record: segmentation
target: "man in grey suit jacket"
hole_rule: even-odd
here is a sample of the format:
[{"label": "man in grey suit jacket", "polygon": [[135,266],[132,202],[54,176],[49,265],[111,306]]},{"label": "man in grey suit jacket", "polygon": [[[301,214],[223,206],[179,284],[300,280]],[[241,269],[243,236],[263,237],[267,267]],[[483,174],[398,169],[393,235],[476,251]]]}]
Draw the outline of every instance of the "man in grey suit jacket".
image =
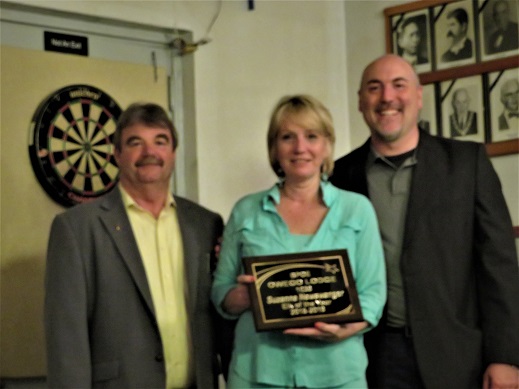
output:
[{"label": "man in grey suit jacket", "polygon": [[422,87],[411,65],[396,55],[386,55],[372,62],[364,71],[359,92],[359,109],[370,129],[371,136],[365,144],[337,161],[331,180],[336,186],[369,196],[376,210],[384,245],[388,279],[388,301],[385,314],[378,327],[364,336],[369,359],[368,382],[371,388],[517,388],[519,384],[518,366],[519,362],[519,271],[511,221],[498,178],[481,144],[434,137],[419,129],[416,123],[422,106]]},{"label": "man in grey suit jacket", "polygon": [[120,183],[114,190],[94,202],[79,205],[56,217],[52,225],[48,248],[46,276],[45,316],[48,368],[48,384],[50,388],[163,388],[182,387],[216,388],[219,370],[215,348],[212,308],[210,304],[211,262],[214,248],[224,226],[220,216],[188,200],[171,195],[169,188],[178,141],[174,126],[165,111],[155,104],[132,104],[121,116],[114,137],[115,155],[120,171]]}]

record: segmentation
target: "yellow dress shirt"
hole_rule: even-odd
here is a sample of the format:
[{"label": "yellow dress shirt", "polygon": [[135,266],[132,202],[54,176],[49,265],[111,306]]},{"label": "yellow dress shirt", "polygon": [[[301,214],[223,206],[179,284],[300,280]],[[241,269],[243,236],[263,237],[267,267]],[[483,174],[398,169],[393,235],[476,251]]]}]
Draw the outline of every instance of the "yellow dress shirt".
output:
[{"label": "yellow dress shirt", "polygon": [[190,387],[195,381],[192,357],[193,353],[187,313],[187,300],[184,265],[182,240],[176,212],[176,205],[170,193],[167,203],[157,219],[149,212],[139,206],[121,186],[122,197],[137,243],[144,266],[153,301],[158,324],[162,340],[166,371],[166,389]]}]

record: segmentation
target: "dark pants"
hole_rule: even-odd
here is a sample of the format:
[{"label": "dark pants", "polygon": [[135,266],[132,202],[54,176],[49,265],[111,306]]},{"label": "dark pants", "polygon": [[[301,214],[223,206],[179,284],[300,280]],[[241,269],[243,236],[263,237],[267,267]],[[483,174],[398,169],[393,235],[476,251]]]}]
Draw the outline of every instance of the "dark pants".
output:
[{"label": "dark pants", "polygon": [[425,388],[420,375],[413,347],[412,337],[403,330],[385,328],[379,339],[380,343],[376,346],[377,352],[370,355],[370,367],[368,373],[368,383],[370,388],[397,389],[421,389]]}]

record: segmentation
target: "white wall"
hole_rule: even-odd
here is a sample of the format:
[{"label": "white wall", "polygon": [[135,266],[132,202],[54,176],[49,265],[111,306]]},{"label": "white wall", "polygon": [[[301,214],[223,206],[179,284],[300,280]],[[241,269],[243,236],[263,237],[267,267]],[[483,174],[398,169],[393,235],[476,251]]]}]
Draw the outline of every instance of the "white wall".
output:
[{"label": "white wall", "polygon": [[[336,156],[341,155],[362,143],[368,137],[368,131],[357,109],[357,91],[361,73],[365,65],[385,51],[383,9],[407,2],[386,0],[306,1],[279,0],[275,1],[255,0],[255,10],[249,12],[246,0],[225,1],[210,35],[212,42],[194,52],[197,141],[199,181],[199,201],[227,217],[234,202],[244,194],[267,187],[274,182],[275,176],[270,171],[267,159],[265,135],[269,113],[278,98],[285,94],[301,92],[310,93],[321,99],[330,109],[334,117],[337,131]],[[59,1],[17,0],[21,3],[172,28],[182,28],[193,32],[195,41],[203,37],[217,6],[217,1],[170,0],[160,1],[116,1],[63,0]],[[494,158],[494,163],[503,182],[514,225],[519,225],[518,178],[519,155]]]},{"label": "white wall", "polygon": [[383,9],[404,3],[407,1],[392,1],[388,0],[374,1],[350,0],[345,2],[345,10],[346,18],[345,22],[346,36],[347,77],[348,87],[348,104],[351,147],[355,148],[364,143],[369,135],[369,131],[363,120],[362,115],[358,112],[357,93],[363,69],[372,61],[385,53],[385,30]]},{"label": "white wall", "polygon": [[346,76],[343,2],[336,1],[256,1],[256,10],[244,11],[245,1],[225,2],[221,18],[214,29],[214,43],[200,49],[196,59],[197,126],[202,136],[198,137],[200,192],[201,202],[221,212],[226,218],[235,200],[247,193],[263,189],[271,185],[276,179],[268,163],[266,141],[267,124],[271,109],[282,95],[302,92],[312,94],[320,99],[331,109],[338,132],[337,149],[342,150],[349,148],[347,133]]},{"label": "white wall", "polygon": [[[266,134],[269,114],[275,103],[282,95],[302,92],[314,95],[323,101],[331,110],[338,130],[337,149],[341,151],[349,149],[349,138],[346,130],[347,116],[346,75],[344,22],[345,14],[343,1],[255,1],[255,10],[249,12],[246,0],[223,2],[221,13],[210,33],[211,43],[199,47],[194,54],[195,78],[195,116],[196,120],[200,203],[219,212],[226,218],[234,202],[243,195],[269,186],[277,179],[269,168],[266,146]],[[193,32],[195,41],[203,37],[218,5],[217,1],[84,1],[48,1],[31,0],[18,2],[61,10],[102,16],[164,27],[185,29]]]}]

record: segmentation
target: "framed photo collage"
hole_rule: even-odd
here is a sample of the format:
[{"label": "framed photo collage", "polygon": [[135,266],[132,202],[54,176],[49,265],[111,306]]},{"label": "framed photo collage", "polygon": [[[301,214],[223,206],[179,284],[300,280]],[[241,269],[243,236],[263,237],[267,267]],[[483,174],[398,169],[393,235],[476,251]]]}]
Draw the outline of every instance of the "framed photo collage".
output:
[{"label": "framed photo collage", "polygon": [[424,104],[419,123],[422,128],[436,135],[463,140],[470,140],[485,143],[490,156],[519,153],[519,2],[515,0],[422,0],[384,9],[386,25],[386,52],[402,56],[412,63],[419,75],[423,88]]}]

